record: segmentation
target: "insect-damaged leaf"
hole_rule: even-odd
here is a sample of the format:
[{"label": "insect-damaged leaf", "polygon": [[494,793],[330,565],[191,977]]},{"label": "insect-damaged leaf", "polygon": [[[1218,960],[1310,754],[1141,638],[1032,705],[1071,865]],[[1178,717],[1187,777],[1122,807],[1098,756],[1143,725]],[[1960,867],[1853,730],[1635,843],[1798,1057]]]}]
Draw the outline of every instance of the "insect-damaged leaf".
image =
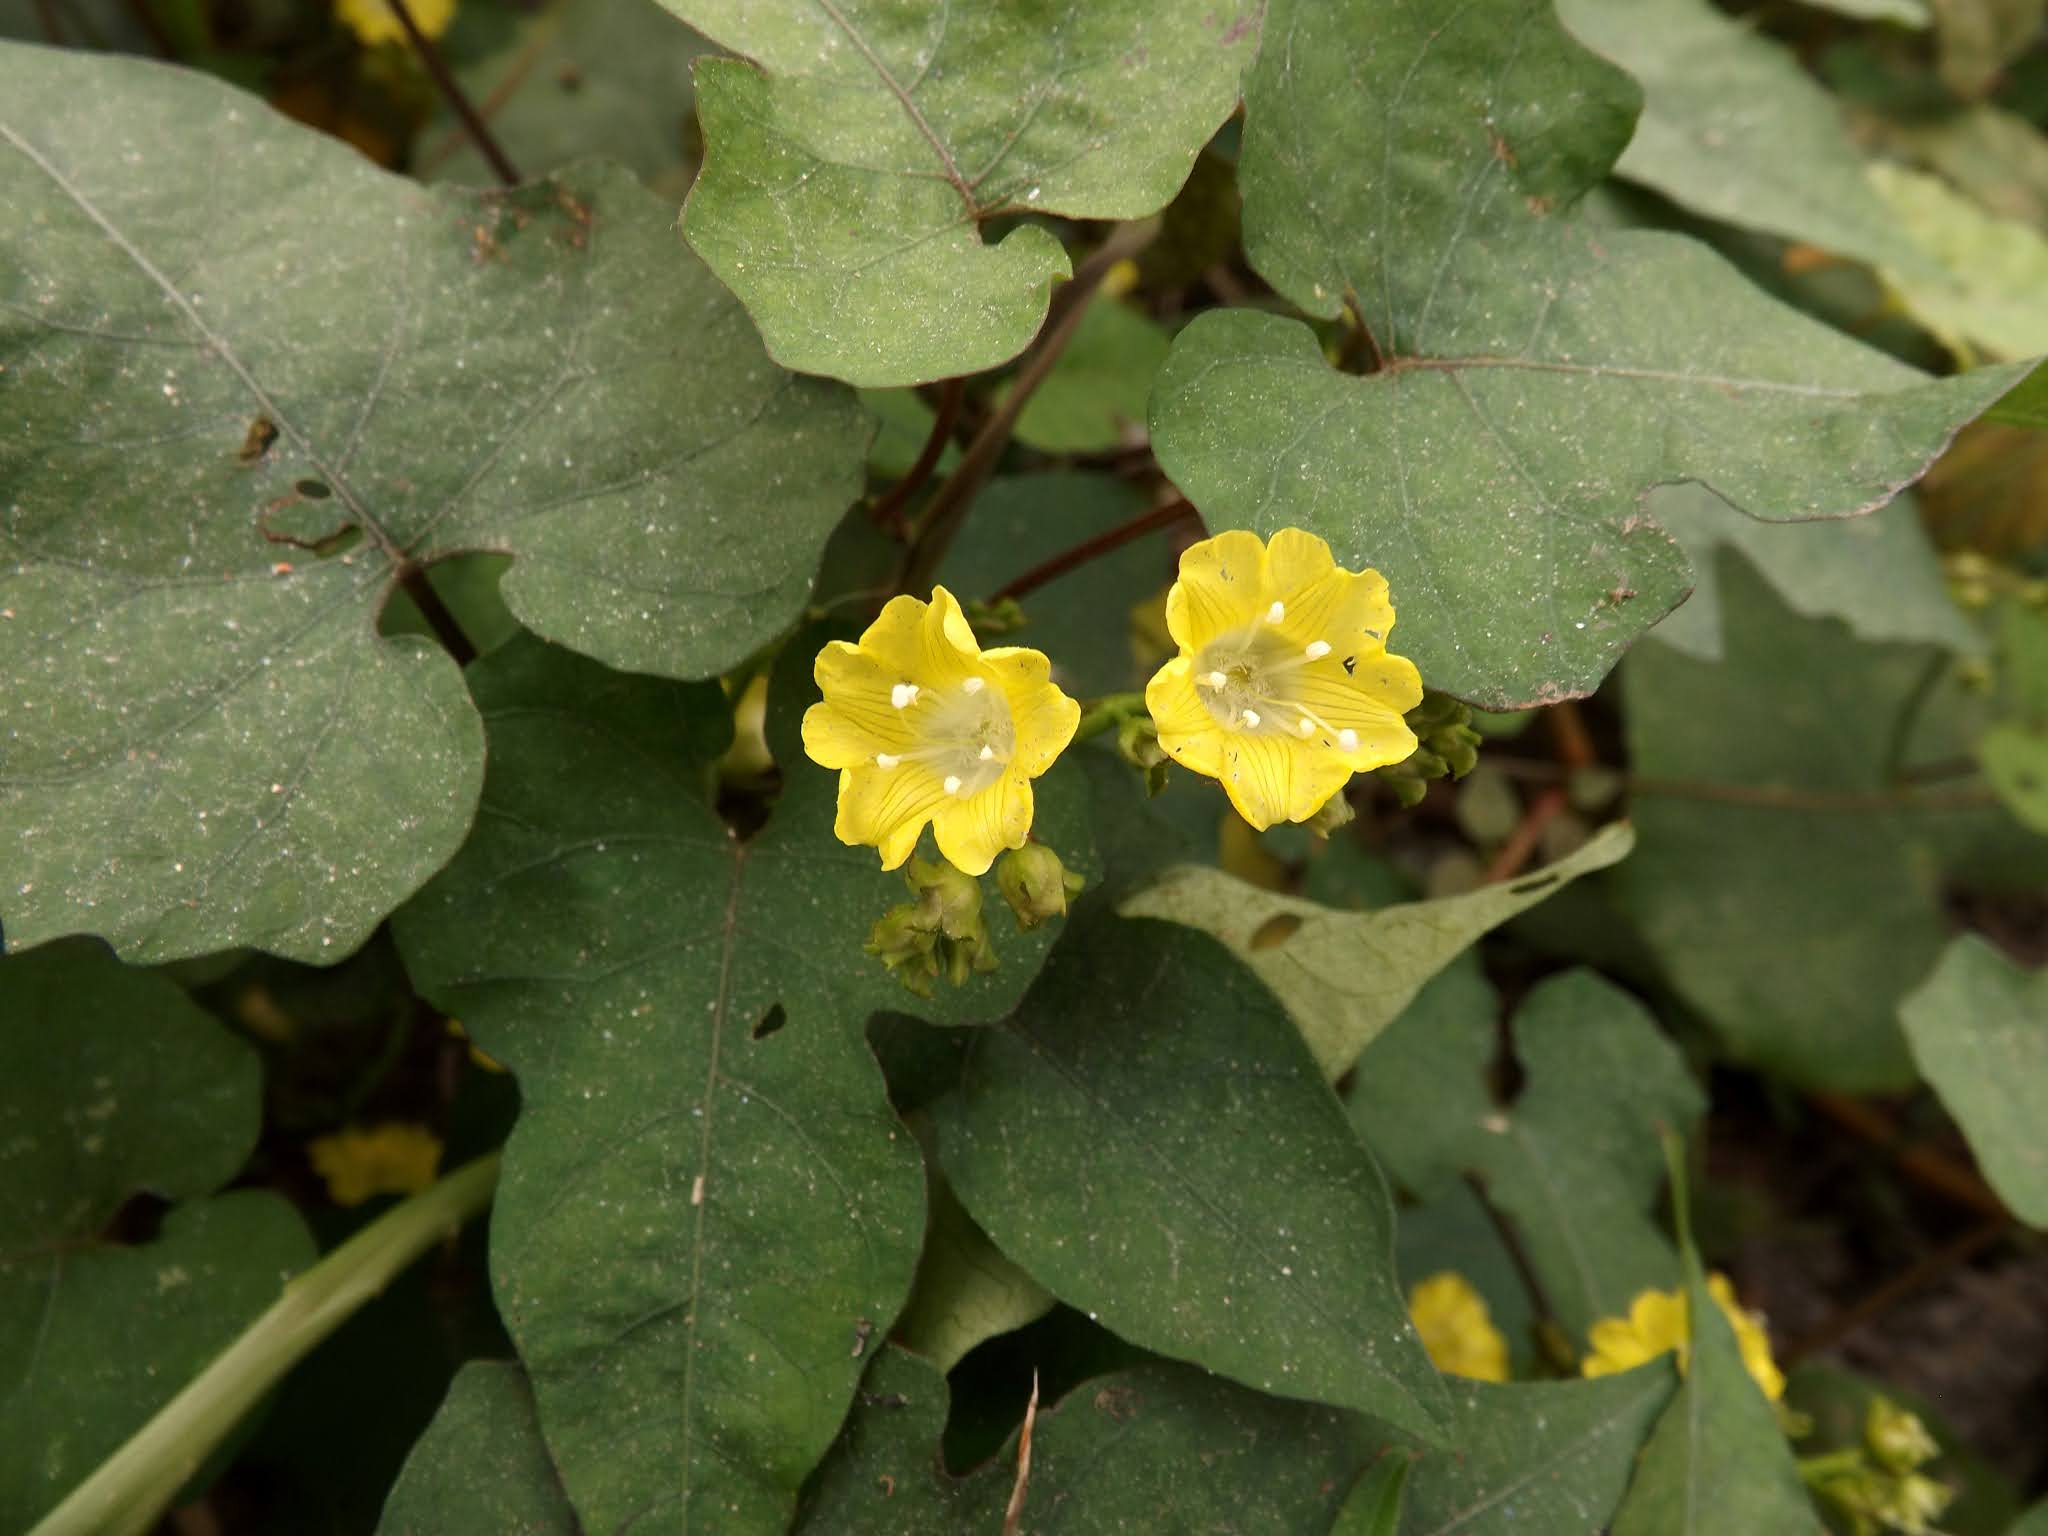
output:
[{"label": "insect-damaged leaf", "polygon": [[457,549],[513,554],[503,592],[528,626],[622,667],[691,677],[728,667],[790,622],[808,592],[818,549],[859,483],[867,423],[845,390],[784,374],[763,355],[744,315],[713,277],[678,252],[667,211],[623,172],[591,168],[510,194],[420,188],[206,78],[139,61],[0,45],[0,60],[0,567],[0,837],[14,852],[0,909],[15,945],[78,929],[105,934],[129,957],[159,959],[250,943],[305,960],[338,958],[452,853],[473,815],[483,740],[454,664],[417,637],[378,638],[375,621],[398,569]]}]

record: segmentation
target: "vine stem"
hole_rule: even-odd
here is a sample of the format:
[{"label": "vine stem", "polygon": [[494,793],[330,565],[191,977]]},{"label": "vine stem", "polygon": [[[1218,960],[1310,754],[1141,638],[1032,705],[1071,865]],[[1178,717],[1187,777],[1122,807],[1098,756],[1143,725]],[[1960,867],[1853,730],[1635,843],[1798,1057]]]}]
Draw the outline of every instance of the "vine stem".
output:
[{"label": "vine stem", "polygon": [[498,1181],[498,1153],[471,1162],[393,1208],[284,1286],[283,1294],[251,1326],[30,1531],[29,1536],[144,1536],[188,1480],[289,1370],[427,1250],[487,1207]]},{"label": "vine stem", "polygon": [[465,667],[479,656],[477,648],[430,582],[425,567],[403,556],[395,572],[395,580],[411,599],[444,648],[460,667]]},{"label": "vine stem", "polygon": [[458,118],[499,181],[508,188],[518,186],[521,177],[479,113],[460,86],[432,41],[420,27],[405,0],[384,0],[406,34],[415,53],[436,87]]},{"label": "vine stem", "polygon": [[989,598],[990,603],[1020,597],[1134,540],[1187,519],[1199,520],[1200,513],[1185,497],[1177,497],[1173,501],[1149,510],[1121,524],[1101,532],[1037,564],[1011,580]]},{"label": "vine stem", "polygon": [[878,500],[870,513],[872,525],[886,532],[902,533],[904,529],[904,509],[911,496],[926,483],[939,462],[952,435],[964,394],[964,378],[954,377],[943,381],[932,426],[920,455],[903,477]]},{"label": "vine stem", "polygon": [[901,592],[927,591],[975,496],[990,477],[1026,405],[1069,344],[1095,292],[1114,265],[1144,249],[1159,234],[1160,222],[1156,217],[1119,226],[1076,269],[1072,281],[1054,297],[1056,313],[1017,375],[1007,395],[969,445],[955,469],[934,494],[903,565],[896,587]]}]

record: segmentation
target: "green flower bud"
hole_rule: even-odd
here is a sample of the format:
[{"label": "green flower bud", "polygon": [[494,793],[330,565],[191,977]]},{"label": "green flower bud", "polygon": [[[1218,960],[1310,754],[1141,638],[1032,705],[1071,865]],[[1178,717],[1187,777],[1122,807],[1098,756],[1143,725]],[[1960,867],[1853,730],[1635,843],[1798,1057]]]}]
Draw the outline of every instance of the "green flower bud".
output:
[{"label": "green flower bud", "polygon": [[1898,1479],[1873,1512],[1879,1520],[1910,1536],[1923,1536],[1931,1530],[1931,1522],[1940,1516],[1954,1497],[1954,1490],[1932,1479],[1916,1474],[1909,1474]]},{"label": "green flower bud", "polygon": [[1148,715],[1128,716],[1120,722],[1117,732],[1117,746],[1119,753],[1126,761],[1139,768],[1148,770],[1165,762],[1166,755],[1159,745],[1156,725]]},{"label": "green flower bud", "polygon": [[1308,828],[1316,837],[1327,840],[1331,832],[1349,824],[1356,819],[1356,812],[1346,795],[1341,790],[1331,796],[1307,823]]},{"label": "green flower bud", "polygon": [[1941,1454],[1939,1446],[1918,1416],[1879,1396],[1874,1396],[1870,1402],[1865,1422],[1865,1440],[1874,1457],[1885,1467],[1897,1473],[1906,1473]]},{"label": "green flower bud", "polygon": [[880,959],[887,970],[914,994],[928,999],[931,995],[931,980],[939,974],[940,962],[937,951],[942,937],[928,915],[919,905],[901,904],[888,910],[874,925],[863,947],[865,952]]},{"label": "green flower bud", "polygon": [[984,933],[982,919],[983,894],[979,882],[943,860],[932,862],[913,857],[905,869],[906,882],[917,897],[920,909],[928,915],[934,925],[949,938],[960,939]]},{"label": "green flower bud", "polygon": [[1079,876],[1066,871],[1056,852],[1042,844],[1032,843],[1004,855],[995,868],[998,887],[1014,914],[1020,930],[1031,930],[1050,917],[1065,917],[1070,897],[1078,894],[1086,882]]}]

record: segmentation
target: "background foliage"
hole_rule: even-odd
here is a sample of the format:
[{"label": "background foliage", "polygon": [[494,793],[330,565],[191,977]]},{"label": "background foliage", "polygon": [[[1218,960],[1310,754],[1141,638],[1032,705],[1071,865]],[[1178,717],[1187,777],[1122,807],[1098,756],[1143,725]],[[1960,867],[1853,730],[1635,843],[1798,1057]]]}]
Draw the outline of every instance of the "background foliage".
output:
[{"label": "background foliage", "polygon": [[[0,0],[0,1386],[0,1528],[244,1532],[1620,1532],[1916,1529],[1833,1485],[1881,1397],[1922,1416],[1955,1536],[2044,1529],[2048,1041],[2048,42],[2040,0],[1088,0],[1035,6],[662,0],[351,0]],[[1039,784],[1036,833],[1086,885],[1066,917],[1018,932],[989,893],[996,968],[914,998],[861,947],[902,882],[832,836],[835,784],[798,742],[819,645],[857,634],[890,592],[948,585],[989,643],[1038,646],[1083,704],[1140,687],[1165,655],[1164,589],[1201,532],[1296,526],[1392,583],[1396,650],[1477,715],[1479,767],[1355,780],[1347,825],[1252,832],[1214,790],[1112,727],[1074,746]],[[1502,1330],[1512,1381],[1442,1374],[1409,1316],[1412,1286],[1454,1270]],[[1692,1298],[1688,1356],[1582,1380],[1589,1330],[1653,1289]],[[1765,1314],[1792,1389],[1774,1413],[1704,1287],[1711,1266]],[[163,1487],[125,1524],[91,1501],[145,1464]]]}]

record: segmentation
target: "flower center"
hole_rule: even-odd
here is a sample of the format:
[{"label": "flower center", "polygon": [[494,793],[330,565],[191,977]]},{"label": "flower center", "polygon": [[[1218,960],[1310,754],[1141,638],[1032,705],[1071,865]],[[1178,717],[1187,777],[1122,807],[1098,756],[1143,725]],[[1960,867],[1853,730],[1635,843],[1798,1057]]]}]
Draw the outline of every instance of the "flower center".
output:
[{"label": "flower center", "polygon": [[947,794],[965,798],[978,793],[1000,779],[1015,752],[1014,724],[1003,691],[972,675],[955,688],[941,690],[901,684],[892,693],[892,704],[906,712],[906,719],[919,745],[901,754],[877,753],[875,762],[886,770],[904,761],[921,761],[939,776]]},{"label": "flower center", "polygon": [[1205,647],[1193,663],[1196,692],[1219,725],[1228,731],[1314,740],[1346,752],[1357,750],[1358,738],[1354,729],[1334,727],[1294,693],[1298,671],[1331,655],[1332,645],[1319,639],[1300,647],[1262,623],[1249,629],[1222,636]]}]

